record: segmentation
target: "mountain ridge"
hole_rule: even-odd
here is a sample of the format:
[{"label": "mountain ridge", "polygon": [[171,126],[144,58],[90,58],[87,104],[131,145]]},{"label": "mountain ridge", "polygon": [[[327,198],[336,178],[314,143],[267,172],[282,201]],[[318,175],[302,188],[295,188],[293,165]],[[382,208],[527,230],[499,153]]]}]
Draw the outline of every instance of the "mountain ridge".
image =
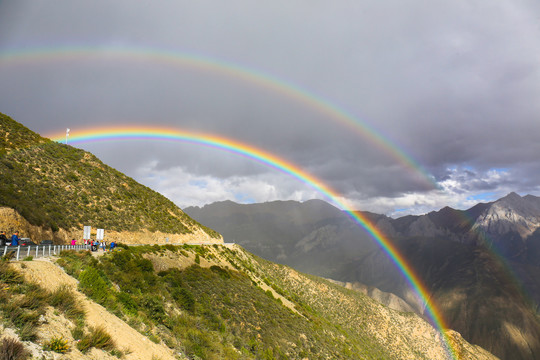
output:
[{"label": "mountain ridge", "polygon": [[[480,203],[466,210],[458,210],[447,207],[426,214],[393,219],[383,215],[361,211],[385,235],[422,277],[435,300],[441,303],[450,325],[468,339],[484,347],[503,359],[540,359],[540,318],[536,311],[540,303],[540,199],[533,195],[521,196],[515,193],[489,203]],[[236,228],[233,220],[222,216],[218,222],[214,222],[211,205],[204,210],[193,217],[217,229],[229,240],[231,231],[235,236],[234,240],[255,254],[319,276],[347,283],[358,282],[396,295],[404,300],[421,315],[424,308],[385,253],[378,248],[364,231],[345,214],[340,217],[315,218],[311,223],[306,215],[304,231],[289,232],[286,218],[280,223],[279,236],[257,236],[256,230],[273,234],[274,221],[266,222],[261,215],[256,222],[245,222]],[[478,314],[471,323],[463,321],[467,314]],[[275,218],[281,214],[268,211],[266,218]],[[297,212],[301,213],[304,204],[296,202]],[[522,283],[518,286],[513,276],[518,275]],[[239,212],[243,205],[237,204],[235,212]],[[502,265],[501,258],[505,258],[508,265]],[[513,267],[514,275],[510,273],[507,266]],[[187,213],[191,214],[191,208],[184,208]]]}]

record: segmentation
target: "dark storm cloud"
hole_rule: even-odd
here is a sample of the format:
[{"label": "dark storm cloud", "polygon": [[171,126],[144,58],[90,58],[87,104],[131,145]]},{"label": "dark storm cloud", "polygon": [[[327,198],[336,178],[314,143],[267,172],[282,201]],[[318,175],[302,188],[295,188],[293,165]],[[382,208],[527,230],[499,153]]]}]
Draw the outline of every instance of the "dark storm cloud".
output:
[{"label": "dark storm cloud", "polygon": [[[510,191],[538,193],[540,113],[540,44],[540,8],[534,1],[477,1],[462,3],[443,1],[359,1],[254,3],[245,1],[215,2],[111,2],[19,1],[0,4],[0,110],[41,134],[71,128],[73,134],[81,127],[125,124],[158,125],[223,135],[253,145],[298,165],[352,200],[356,207],[391,213],[397,208],[416,213],[446,205],[467,206],[474,193],[489,191],[496,196]],[[108,163],[164,193],[183,205],[198,205],[228,197],[245,202],[292,198],[302,200],[318,195],[312,189],[254,161],[199,146],[153,142],[134,143],[83,145]],[[312,96],[351,113],[358,121],[375,129],[426,169],[443,191],[436,190],[425,177],[371,140],[337,121],[338,117],[282,91],[218,72],[149,61],[119,61],[96,53],[80,60],[5,65],[1,61],[2,53],[38,47],[55,48],[63,46],[124,47],[148,48],[197,54],[257,70],[305,89]]]}]

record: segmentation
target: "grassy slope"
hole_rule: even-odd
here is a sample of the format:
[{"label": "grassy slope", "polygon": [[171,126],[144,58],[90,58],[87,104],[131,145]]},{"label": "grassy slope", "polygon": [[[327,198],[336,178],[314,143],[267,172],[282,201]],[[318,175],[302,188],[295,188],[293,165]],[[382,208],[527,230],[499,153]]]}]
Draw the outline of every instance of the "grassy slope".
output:
[{"label": "grassy slope", "polygon": [[[534,307],[523,295],[513,279],[490,251],[449,240],[453,237],[465,237],[474,223],[463,219],[476,219],[490,204],[479,204],[466,211],[445,208],[426,215],[438,228],[447,229],[448,238],[401,238],[393,236],[400,251],[424,278],[449,327],[456,330],[469,341],[485,348],[504,359],[540,359],[540,322],[538,306]],[[374,247],[373,241],[368,238],[363,242],[364,231],[358,227],[351,228],[345,221],[337,221],[326,214],[319,218],[310,214],[303,204],[296,203],[297,217],[304,216],[303,225],[314,219],[307,232],[288,219],[294,217],[288,214],[284,203],[241,205],[226,202],[206,206],[201,209],[185,209],[189,214],[222,232],[226,240],[233,239],[247,249],[270,260],[284,263],[306,272],[344,281],[358,281],[406,298],[410,288],[384,253]],[[521,255],[527,259],[521,265],[514,261],[510,264],[523,282],[523,286],[539,299],[540,295],[538,260],[540,256],[540,230],[527,239],[527,251]],[[398,233],[407,233],[419,216],[407,216],[394,220],[387,220]],[[385,218],[381,215],[361,212],[375,223]],[[281,206],[279,212],[275,211],[277,205]],[[288,207],[293,208],[294,203],[290,202]]]},{"label": "grassy slope", "polygon": [[14,208],[32,224],[56,230],[61,229],[81,228],[83,224],[119,231],[136,231],[144,229],[169,233],[190,233],[196,228],[201,227],[213,237],[219,237],[218,233],[199,224],[188,216],[169,200],[158,193],[146,187],[103,163],[90,153],[62,144],[53,142],[41,137],[5,115],[0,114],[0,205]]},{"label": "grassy slope", "polygon": [[[212,246],[155,246],[129,247],[97,259],[88,254],[65,253],[59,263],[71,274],[79,279],[81,290],[154,341],[160,341],[191,358],[224,359],[441,359],[445,353],[434,330],[416,315],[399,313],[386,308],[363,295],[331,284],[319,278],[303,275],[289,268],[271,263],[251,255],[238,247]],[[485,355],[460,340],[461,359],[489,359]],[[293,310],[283,304],[292,304]]]}]

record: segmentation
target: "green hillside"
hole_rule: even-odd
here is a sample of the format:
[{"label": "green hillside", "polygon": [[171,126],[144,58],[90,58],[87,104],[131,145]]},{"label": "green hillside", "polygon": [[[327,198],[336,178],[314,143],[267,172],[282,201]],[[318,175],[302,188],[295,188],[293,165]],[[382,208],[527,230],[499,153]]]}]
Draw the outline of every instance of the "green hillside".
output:
[{"label": "green hillside", "polygon": [[[190,359],[428,359],[446,359],[447,355],[434,329],[417,315],[390,310],[364,295],[332,284],[320,278],[301,274],[290,268],[272,263],[254,256],[237,246],[212,245],[208,246],[153,246],[124,247],[123,249],[97,258],[88,253],[64,252],[58,262],[68,273],[79,280],[79,289],[155,342],[162,342],[177,353]],[[457,335],[452,337],[461,359],[490,359],[490,354],[468,344]]]},{"label": "green hillside", "polygon": [[186,234],[202,227],[211,237],[219,238],[219,233],[202,226],[188,216],[169,200],[163,196],[114,169],[104,164],[92,154],[76,148],[48,140],[29,130],[6,115],[0,114],[0,205],[15,209],[32,224],[54,230],[80,228],[84,225],[97,226],[116,231],[133,231],[147,230],[151,232],[160,231],[165,233]]}]

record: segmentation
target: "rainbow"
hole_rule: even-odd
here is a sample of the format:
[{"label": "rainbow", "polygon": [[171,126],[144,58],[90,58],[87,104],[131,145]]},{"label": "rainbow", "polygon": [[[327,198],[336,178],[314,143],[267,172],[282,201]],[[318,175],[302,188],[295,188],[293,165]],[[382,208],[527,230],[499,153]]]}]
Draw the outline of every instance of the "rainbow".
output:
[{"label": "rainbow", "polygon": [[414,159],[401,149],[396,146],[379,132],[347,111],[324,98],[297,85],[269,74],[244,66],[222,60],[189,53],[145,47],[111,46],[65,46],[63,47],[52,47],[6,50],[0,53],[0,66],[19,66],[48,63],[82,61],[98,61],[139,62],[145,65],[149,63],[165,66],[188,68],[211,73],[241,81],[262,88],[267,89],[306,106],[345,126],[365,139],[419,177],[428,186],[434,189],[439,187],[435,179]]},{"label": "rainbow", "polygon": [[[102,141],[135,140],[147,140],[170,141],[189,143],[201,145],[236,154],[256,161],[267,166],[278,170],[295,178],[311,187],[331,201],[344,209],[351,218],[369,233],[369,234],[389,257],[403,275],[409,284],[425,304],[427,313],[435,327],[440,333],[450,358],[456,359],[454,350],[445,332],[447,327],[438,309],[432,301],[425,285],[413,268],[384,234],[364,215],[349,208],[342,196],[318,179],[311,175],[295,164],[248,144],[220,136],[209,134],[184,131],[168,128],[146,127],[111,127],[109,128],[89,128],[69,135],[69,142],[73,144]],[[65,141],[65,133],[47,136],[53,140],[60,142]]]}]

